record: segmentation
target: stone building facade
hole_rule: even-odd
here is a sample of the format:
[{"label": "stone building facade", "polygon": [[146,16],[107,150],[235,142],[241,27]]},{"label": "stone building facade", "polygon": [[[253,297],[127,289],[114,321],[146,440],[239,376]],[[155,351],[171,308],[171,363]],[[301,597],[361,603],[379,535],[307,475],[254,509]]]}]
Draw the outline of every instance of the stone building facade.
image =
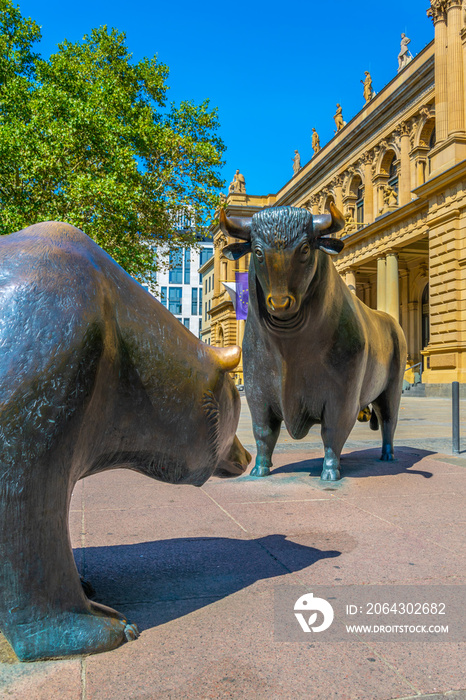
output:
[{"label": "stone building facade", "polygon": [[[262,207],[287,205],[307,208],[315,214],[325,212],[331,199],[344,214],[347,225],[342,233],[345,245],[341,254],[334,259],[337,269],[351,289],[370,307],[386,311],[401,321],[408,343],[408,368],[406,378],[412,381],[422,367],[422,380],[431,394],[450,381],[466,382],[466,20],[461,0],[432,0],[428,13],[434,22],[435,38],[374,97],[274,195],[263,197],[232,193],[226,198],[227,215],[248,216]],[[222,233],[214,229],[215,287],[212,312],[212,344],[241,342],[241,329],[235,319],[233,307],[219,286],[223,275],[233,279],[235,268],[248,266],[246,258],[232,264],[223,258],[221,251],[226,241]]]}]

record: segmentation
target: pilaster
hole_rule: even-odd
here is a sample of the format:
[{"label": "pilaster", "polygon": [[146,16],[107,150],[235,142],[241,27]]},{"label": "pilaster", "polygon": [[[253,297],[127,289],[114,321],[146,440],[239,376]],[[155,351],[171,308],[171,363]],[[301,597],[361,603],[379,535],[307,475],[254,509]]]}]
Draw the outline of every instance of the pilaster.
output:
[{"label": "pilaster", "polygon": [[447,85],[447,30],[445,4],[444,0],[431,0],[431,8],[426,12],[433,20],[435,32],[435,103],[437,130],[436,134],[438,144],[446,139],[448,134]]},{"label": "pilaster", "polygon": [[463,84],[463,67],[462,44],[460,33],[462,26],[462,0],[447,0],[447,40],[448,44],[447,53],[447,68],[448,80],[447,85],[448,107],[448,135],[451,136],[457,133],[464,133],[465,127],[465,114]]},{"label": "pilaster", "polygon": [[368,225],[373,222],[374,218],[373,210],[374,208],[374,204],[372,174],[373,154],[370,152],[366,152],[363,157],[365,178],[364,185],[364,224]]},{"label": "pilaster", "polygon": [[401,150],[400,163],[399,190],[398,202],[400,206],[407,204],[411,199],[411,193],[410,160],[409,156],[410,148],[409,128],[405,121],[400,124],[400,152]]}]

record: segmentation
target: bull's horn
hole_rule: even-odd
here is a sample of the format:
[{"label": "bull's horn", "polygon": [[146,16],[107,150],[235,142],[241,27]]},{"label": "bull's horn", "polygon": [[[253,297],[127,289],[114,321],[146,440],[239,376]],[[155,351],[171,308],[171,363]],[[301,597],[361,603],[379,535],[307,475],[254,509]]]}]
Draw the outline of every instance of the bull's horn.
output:
[{"label": "bull's horn", "polygon": [[246,218],[234,217],[228,218],[223,207],[220,211],[219,222],[222,232],[229,236],[241,239],[246,241],[250,241],[251,217]]},{"label": "bull's horn", "polygon": [[220,366],[221,371],[226,372],[234,370],[241,358],[241,348],[236,345],[225,347],[218,347],[210,346],[210,349],[214,352],[217,362]]},{"label": "bull's horn", "polygon": [[314,232],[318,232],[327,235],[343,230],[345,223],[343,216],[341,213],[331,201],[329,205],[330,214],[317,215],[313,216],[313,226]]}]

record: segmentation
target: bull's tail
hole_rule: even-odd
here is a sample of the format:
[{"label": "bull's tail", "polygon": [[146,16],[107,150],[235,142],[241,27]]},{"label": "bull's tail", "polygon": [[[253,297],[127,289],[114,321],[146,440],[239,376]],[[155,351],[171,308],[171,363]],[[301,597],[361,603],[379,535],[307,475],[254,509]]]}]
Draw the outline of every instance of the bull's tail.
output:
[{"label": "bull's tail", "polygon": [[379,424],[377,416],[373,408],[368,406],[360,410],[357,419],[360,422],[366,422],[370,421],[370,428],[375,431],[379,429]]}]

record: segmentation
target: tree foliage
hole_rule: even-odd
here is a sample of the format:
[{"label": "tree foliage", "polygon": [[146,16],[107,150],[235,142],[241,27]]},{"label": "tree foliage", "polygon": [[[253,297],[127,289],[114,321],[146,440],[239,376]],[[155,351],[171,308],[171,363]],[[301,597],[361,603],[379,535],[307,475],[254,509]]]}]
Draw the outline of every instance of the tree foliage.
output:
[{"label": "tree foliage", "polygon": [[[170,240],[175,245],[190,245],[217,201],[217,194],[223,183],[219,174],[224,146],[216,132],[218,128],[217,112],[206,101],[199,105],[186,101],[177,106],[166,103],[168,68],[154,57],[134,63],[126,45],[124,33],[105,27],[94,29],[78,43],[63,42],[49,60],[44,60],[32,51],[40,36],[40,29],[34,21],[24,18],[10,0],[0,0],[0,234],[6,234],[39,221],[62,220],[81,228],[106,250],[131,274],[143,278],[153,265],[152,249],[147,244]],[[192,224],[188,229],[180,230],[180,216]]]}]

